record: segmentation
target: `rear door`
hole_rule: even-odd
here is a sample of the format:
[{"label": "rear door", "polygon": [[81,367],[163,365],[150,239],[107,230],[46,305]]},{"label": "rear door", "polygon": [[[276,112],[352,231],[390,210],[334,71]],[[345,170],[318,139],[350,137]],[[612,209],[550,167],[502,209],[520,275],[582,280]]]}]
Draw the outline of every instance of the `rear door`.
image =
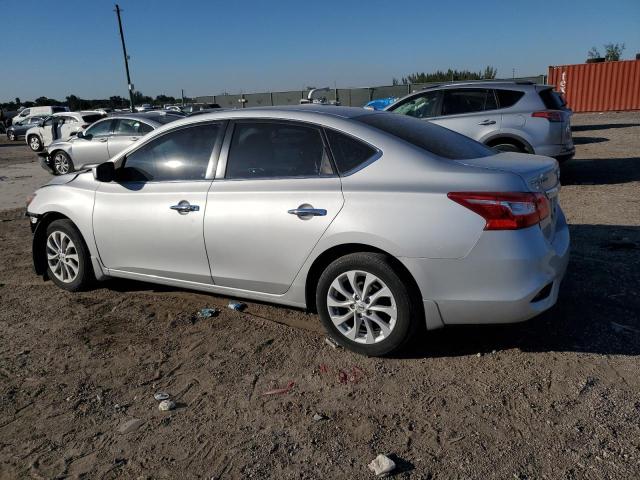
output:
[{"label": "rear door", "polygon": [[138,141],[141,137],[153,130],[153,127],[137,119],[116,119],[112,133],[109,137],[107,144],[108,144],[108,153],[109,157],[112,157],[129,146],[133,143]]},{"label": "rear door", "polygon": [[205,217],[204,236],[215,285],[273,294],[286,293],[310,252],[343,206],[340,177],[333,170],[321,128],[308,124],[284,121],[243,120],[231,125],[225,140],[216,178],[209,192]]},{"label": "rear door", "polygon": [[475,88],[461,88],[459,89],[443,89],[442,94],[442,106],[440,115],[430,121],[479,141],[501,128],[501,114],[497,111],[498,107],[493,89]]}]

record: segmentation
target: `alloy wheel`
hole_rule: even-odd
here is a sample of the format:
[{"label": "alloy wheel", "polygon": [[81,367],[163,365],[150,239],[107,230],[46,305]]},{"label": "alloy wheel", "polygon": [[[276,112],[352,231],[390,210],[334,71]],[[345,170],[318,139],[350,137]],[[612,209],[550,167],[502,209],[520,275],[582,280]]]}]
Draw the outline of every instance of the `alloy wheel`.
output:
[{"label": "alloy wheel", "polygon": [[47,261],[50,269],[54,276],[59,280],[65,283],[70,283],[74,281],[78,275],[80,267],[78,252],[75,245],[69,236],[62,231],[56,230],[49,235],[46,244]]},{"label": "alloy wheel", "polygon": [[328,312],[332,322],[340,333],[350,340],[359,343],[370,344],[377,343],[389,337],[396,324],[397,316],[396,300],[387,285],[377,276],[369,272],[358,270],[351,270],[341,274],[331,282],[327,295],[327,304]]},{"label": "alloy wheel", "polygon": [[29,143],[31,148],[35,151],[40,149],[40,141],[38,137],[36,136],[32,136],[30,139]]},{"label": "alloy wheel", "polygon": [[57,173],[61,174],[65,174],[69,172],[69,162],[66,156],[61,153],[57,153],[54,158],[54,167]]}]

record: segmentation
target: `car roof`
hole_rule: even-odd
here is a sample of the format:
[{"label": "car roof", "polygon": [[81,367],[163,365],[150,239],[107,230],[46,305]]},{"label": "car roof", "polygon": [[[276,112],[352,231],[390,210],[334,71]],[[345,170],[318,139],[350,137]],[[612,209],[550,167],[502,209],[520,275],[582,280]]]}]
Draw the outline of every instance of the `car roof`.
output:
[{"label": "car roof", "polygon": [[153,111],[149,112],[129,113],[116,113],[104,118],[107,119],[123,119],[140,120],[144,120],[152,123],[157,126],[163,125],[158,120],[158,118],[167,116],[171,117],[175,117],[175,120],[179,120],[185,118],[183,115],[177,115],[170,112],[160,111]]},{"label": "car roof", "polygon": [[539,88],[554,88],[554,85],[540,84],[530,81],[486,80],[484,81],[452,82],[446,83],[441,83],[427,86],[419,91],[434,89],[468,88],[507,88],[526,89],[538,87]]},{"label": "car roof", "polygon": [[[295,113],[299,112],[304,113],[326,115],[344,118],[353,118],[367,113],[367,111],[360,107],[349,107],[329,105],[313,104],[303,104],[301,105],[273,106],[259,107],[252,107],[240,109],[210,109],[212,111],[196,116],[200,118],[213,118],[248,117],[255,114],[258,117],[267,117],[272,114],[281,115],[288,112]],[[194,116],[186,116],[187,119],[196,117]]]}]

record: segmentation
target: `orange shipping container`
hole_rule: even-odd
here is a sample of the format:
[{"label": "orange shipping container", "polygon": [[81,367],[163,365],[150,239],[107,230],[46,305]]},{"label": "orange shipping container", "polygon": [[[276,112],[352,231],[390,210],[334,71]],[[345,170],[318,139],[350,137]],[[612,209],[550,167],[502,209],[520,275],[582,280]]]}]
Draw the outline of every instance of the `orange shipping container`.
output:
[{"label": "orange shipping container", "polygon": [[570,108],[577,112],[640,110],[640,60],[623,61],[555,66],[549,66],[548,83],[556,86],[556,90],[563,93]]}]

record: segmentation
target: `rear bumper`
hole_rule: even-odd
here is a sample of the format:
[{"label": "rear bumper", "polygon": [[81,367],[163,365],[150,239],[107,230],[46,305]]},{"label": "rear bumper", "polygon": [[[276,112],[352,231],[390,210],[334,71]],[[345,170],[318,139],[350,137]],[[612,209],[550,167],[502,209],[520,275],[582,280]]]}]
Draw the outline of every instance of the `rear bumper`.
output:
[{"label": "rear bumper", "polygon": [[556,145],[547,145],[535,147],[535,154],[540,155],[548,156],[554,158],[560,162],[568,160],[572,158],[575,154],[575,146],[571,143],[572,144]]},{"label": "rear bumper", "polygon": [[524,321],[537,315],[554,305],[557,299],[560,285],[568,265],[570,244],[569,231],[564,216],[559,209],[554,239],[549,243],[538,226],[516,231],[506,231],[484,232],[477,244],[466,257],[458,259],[401,259],[413,275],[425,299],[433,301],[437,306],[444,325],[514,323]]}]

